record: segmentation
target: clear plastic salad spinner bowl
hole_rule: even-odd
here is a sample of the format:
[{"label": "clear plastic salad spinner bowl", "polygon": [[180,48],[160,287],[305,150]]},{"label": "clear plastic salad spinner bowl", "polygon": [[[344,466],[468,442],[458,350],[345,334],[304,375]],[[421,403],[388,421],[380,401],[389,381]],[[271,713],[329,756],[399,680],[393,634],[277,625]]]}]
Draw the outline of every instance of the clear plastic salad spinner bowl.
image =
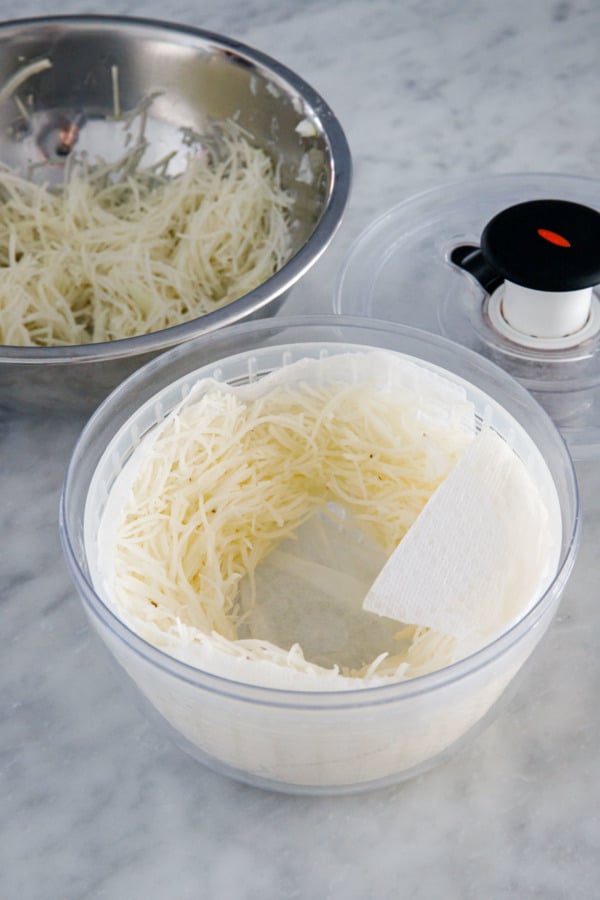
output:
[{"label": "clear plastic salad spinner bowl", "polygon": [[[492,717],[551,622],[574,564],[579,536],[579,511],[577,485],[571,458],[555,425],[533,397],[506,373],[480,355],[430,333],[391,323],[332,315],[313,320],[304,316],[249,323],[189,342],[152,361],[117,388],[91,418],[80,437],[70,461],[61,503],[61,537],[67,565],[91,624],[110,652],[122,681],[133,685],[147,712],[192,756],[218,771],[258,786],[295,793],[343,793],[378,787],[409,778],[441,762],[478,733]],[[191,664],[144,639],[124,620],[98,572],[101,521],[119,477],[144,441],[207,375],[229,385],[247,384],[298,361],[374,351],[389,351],[433,377],[453,384],[473,405],[479,422],[487,421],[514,450],[547,500],[551,525],[558,537],[556,564],[547,586],[530,599],[520,618],[476,652],[426,675],[371,686],[301,690],[268,686]]]}]

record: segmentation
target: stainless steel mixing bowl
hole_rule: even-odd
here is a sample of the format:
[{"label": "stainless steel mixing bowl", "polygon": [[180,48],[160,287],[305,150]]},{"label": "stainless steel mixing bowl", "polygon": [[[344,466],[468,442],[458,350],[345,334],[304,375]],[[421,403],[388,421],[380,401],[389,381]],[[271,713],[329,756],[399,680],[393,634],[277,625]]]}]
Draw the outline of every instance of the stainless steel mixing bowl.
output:
[{"label": "stainless steel mixing bowl", "polygon": [[53,66],[30,77],[15,93],[0,103],[0,160],[24,173],[45,156],[50,159],[59,178],[65,153],[57,136],[65,120],[81,125],[77,147],[111,160],[121,152],[122,124],[115,121],[115,73],[118,80],[118,104],[122,110],[132,110],[148,95],[159,92],[151,107],[146,128],[152,157],[158,159],[171,150],[185,154],[185,128],[209,137],[217,122],[234,118],[280,166],[282,185],[294,193],[293,254],[285,266],[254,290],[230,304],[187,323],[147,335],[112,342],[54,348],[0,346],[0,405],[22,409],[50,408],[90,410],[125,376],[163,349],[241,320],[274,314],[289,290],[325,251],[341,220],[350,188],[351,159],[344,133],[330,108],[318,94],[296,74],[265,55],[232,40],[192,28],[148,20],[93,16],[65,16],[0,23],[0,88],[28,63],[48,58]]}]

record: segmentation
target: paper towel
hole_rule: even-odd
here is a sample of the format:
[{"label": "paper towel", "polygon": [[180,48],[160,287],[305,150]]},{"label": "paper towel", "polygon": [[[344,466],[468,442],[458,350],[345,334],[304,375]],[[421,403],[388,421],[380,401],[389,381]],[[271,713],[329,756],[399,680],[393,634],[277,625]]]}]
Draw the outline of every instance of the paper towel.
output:
[{"label": "paper towel", "polygon": [[494,635],[525,611],[549,574],[550,538],[547,513],[536,486],[522,462],[504,440],[490,428],[484,428],[472,442],[450,474],[432,496],[411,528],[392,554],[369,590],[363,602],[363,609],[410,624],[417,624],[463,639],[478,635]]}]

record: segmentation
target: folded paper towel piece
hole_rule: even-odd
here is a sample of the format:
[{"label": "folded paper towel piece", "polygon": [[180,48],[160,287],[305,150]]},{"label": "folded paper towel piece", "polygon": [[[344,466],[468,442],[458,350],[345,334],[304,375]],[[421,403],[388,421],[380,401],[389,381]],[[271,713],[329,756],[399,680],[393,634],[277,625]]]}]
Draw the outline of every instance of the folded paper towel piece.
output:
[{"label": "folded paper towel piece", "polygon": [[493,429],[485,428],[473,440],[452,471],[431,497],[370,588],[363,602],[365,610],[410,624],[423,626],[461,639],[498,634],[523,614],[549,581],[550,537],[547,512],[535,484],[523,463],[506,442]]}]

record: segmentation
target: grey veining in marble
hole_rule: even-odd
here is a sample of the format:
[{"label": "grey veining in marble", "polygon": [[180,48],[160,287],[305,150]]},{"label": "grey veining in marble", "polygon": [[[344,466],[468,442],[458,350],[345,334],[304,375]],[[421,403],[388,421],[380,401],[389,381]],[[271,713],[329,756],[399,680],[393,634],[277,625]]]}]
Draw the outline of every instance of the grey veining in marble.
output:
[{"label": "grey veining in marble", "polygon": [[[371,898],[583,900],[600,896],[600,614],[597,549],[600,543],[600,462],[579,463],[584,529],[580,555],[555,622],[530,663],[519,690],[496,721],[474,744],[441,768],[404,785],[357,797],[295,798],[261,792],[214,775],[186,757],[147,722],[115,676],[102,647],[92,635],[62,561],[57,530],[58,499],[67,459],[83,421],[0,416],[0,899],[5,900],[196,900],[255,900],[267,898]],[[508,0],[502,3],[449,0],[302,0],[127,2],[108,1],[102,11],[173,19],[230,35],[269,53],[301,73],[330,102],[346,129],[355,161],[354,191],[346,219],[332,247],[286,304],[289,312],[329,312],[335,275],[352,240],[373,217],[418,190],[475,174],[522,171],[547,171],[600,176],[600,4],[595,0]],[[100,11],[87,4],[65,0],[59,9],[44,0],[23,0],[18,7],[0,0],[1,16]]]}]

